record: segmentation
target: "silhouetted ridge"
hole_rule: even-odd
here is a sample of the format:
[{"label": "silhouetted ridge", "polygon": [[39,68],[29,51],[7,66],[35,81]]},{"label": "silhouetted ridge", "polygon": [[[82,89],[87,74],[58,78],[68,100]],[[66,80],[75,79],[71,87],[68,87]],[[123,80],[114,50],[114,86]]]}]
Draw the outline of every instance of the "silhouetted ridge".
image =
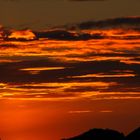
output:
[{"label": "silhouetted ridge", "polygon": [[64,139],[62,140],[124,140],[124,135],[121,133],[114,130],[108,129],[93,129],[89,130],[89,131],[82,134],[78,136],[72,138]]},{"label": "silhouetted ridge", "polygon": [[126,136],[126,140],[140,140],[140,127],[136,129],[132,132]]}]

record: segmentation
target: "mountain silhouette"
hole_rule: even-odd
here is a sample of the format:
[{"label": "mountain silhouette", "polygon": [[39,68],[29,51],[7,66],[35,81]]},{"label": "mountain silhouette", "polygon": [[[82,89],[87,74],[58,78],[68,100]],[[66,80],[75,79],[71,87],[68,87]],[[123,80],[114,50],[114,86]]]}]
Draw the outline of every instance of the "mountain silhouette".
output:
[{"label": "mountain silhouette", "polygon": [[126,136],[124,136],[124,134],[114,130],[110,129],[92,129],[82,134],[71,138],[63,139],[61,140],[140,140],[140,127],[136,129]]},{"label": "mountain silhouette", "polygon": [[64,140],[124,140],[124,135],[121,133],[114,130],[108,129],[93,129],[89,130],[89,131],[82,134],[78,136],[71,138],[65,139],[61,139]]},{"label": "mountain silhouette", "polygon": [[140,140],[140,127],[136,129],[132,132],[126,136],[126,140]]}]

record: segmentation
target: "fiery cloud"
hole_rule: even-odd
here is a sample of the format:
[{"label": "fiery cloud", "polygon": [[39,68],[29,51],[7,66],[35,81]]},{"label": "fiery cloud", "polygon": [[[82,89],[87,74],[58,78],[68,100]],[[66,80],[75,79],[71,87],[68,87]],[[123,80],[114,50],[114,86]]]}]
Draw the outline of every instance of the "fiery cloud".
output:
[{"label": "fiery cloud", "polygon": [[19,31],[12,31],[10,35],[9,34],[8,39],[15,40],[13,39],[18,40],[34,40],[36,37],[34,33],[30,30],[23,30]]},{"label": "fiery cloud", "polygon": [[1,81],[0,88],[1,98],[8,99],[41,100],[65,100],[88,99],[94,100],[115,99],[139,99],[140,97],[139,93],[140,89],[139,87],[140,75],[140,46],[139,17],[129,17],[123,18],[112,19],[85,24],[81,23],[76,26],[71,28],[63,27],[55,29],[49,29],[41,31],[23,30],[19,30],[7,29],[1,26],[0,32],[1,36],[0,45],[0,73]]}]

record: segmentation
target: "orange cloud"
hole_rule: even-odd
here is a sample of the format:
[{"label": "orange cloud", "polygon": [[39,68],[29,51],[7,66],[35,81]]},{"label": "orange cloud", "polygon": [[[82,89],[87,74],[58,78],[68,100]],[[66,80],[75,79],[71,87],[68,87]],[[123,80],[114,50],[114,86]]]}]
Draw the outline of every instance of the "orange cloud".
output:
[{"label": "orange cloud", "polygon": [[21,39],[30,40],[34,40],[36,37],[34,33],[30,30],[22,30],[18,31],[14,31],[11,33],[12,34],[7,37],[10,39]]}]

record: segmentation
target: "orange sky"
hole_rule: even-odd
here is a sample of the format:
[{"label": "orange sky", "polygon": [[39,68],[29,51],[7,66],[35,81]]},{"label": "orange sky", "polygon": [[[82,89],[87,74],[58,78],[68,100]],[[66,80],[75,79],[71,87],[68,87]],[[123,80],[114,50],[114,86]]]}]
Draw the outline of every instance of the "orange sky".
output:
[{"label": "orange sky", "polygon": [[96,25],[96,29],[86,28],[81,25],[76,25],[73,30],[68,28],[64,29],[60,28],[55,29],[37,30],[26,29],[24,30],[8,29],[4,27],[0,27],[0,112],[1,116],[0,123],[0,136],[5,140],[46,140],[57,140],[66,137],[73,136],[91,128],[102,127],[107,127],[119,130],[127,133],[140,124],[140,119],[139,107],[140,103],[140,34],[138,22],[135,26],[131,23],[138,21],[140,17],[121,18],[122,23],[120,23],[110,26],[111,22],[115,22],[119,19],[113,19],[98,22],[103,26]]}]

